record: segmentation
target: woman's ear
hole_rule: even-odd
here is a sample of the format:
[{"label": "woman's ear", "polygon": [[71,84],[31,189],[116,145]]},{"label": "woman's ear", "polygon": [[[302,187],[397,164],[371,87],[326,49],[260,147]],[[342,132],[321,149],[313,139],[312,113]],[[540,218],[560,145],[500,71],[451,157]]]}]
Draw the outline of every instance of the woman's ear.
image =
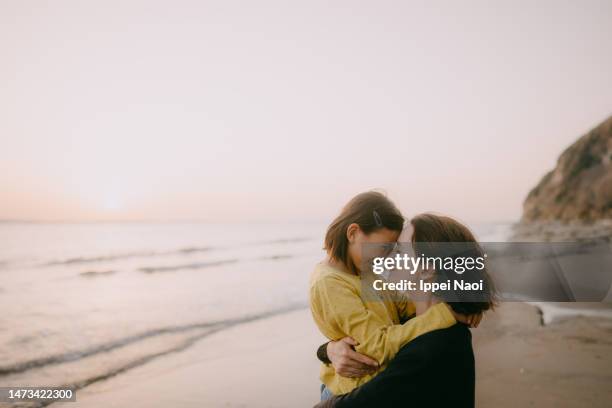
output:
[{"label": "woman's ear", "polygon": [[347,230],[346,235],[349,242],[349,243],[353,243],[355,241],[357,234],[360,230],[359,224],[353,223],[347,227]]}]

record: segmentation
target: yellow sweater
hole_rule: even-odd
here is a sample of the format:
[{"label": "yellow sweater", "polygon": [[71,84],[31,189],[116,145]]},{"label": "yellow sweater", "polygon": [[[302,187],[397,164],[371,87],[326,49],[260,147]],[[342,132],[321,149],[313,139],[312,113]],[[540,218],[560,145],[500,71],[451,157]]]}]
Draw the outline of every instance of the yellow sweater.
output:
[{"label": "yellow sweater", "polygon": [[339,270],[322,263],[316,266],[310,281],[310,307],[314,320],[322,334],[331,340],[337,340],[349,335],[360,344],[355,348],[357,352],[367,355],[378,361],[381,366],[376,373],[359,378],[347,378],[336,374],[332,366],[322,365],[320,379],[334,395],[346,393],[363,384],[382,371],[403,345],[419,336],[428,332],[452,326],[456,321],[446,304],[441,303],[429,308],[427,312],[400,325],[400,318],[405,319],[414,314],[415,310],[413,303],[408,301],[397,302],[389,299],[378,301],[363,302],[362,297],[362,284],[359,277]]}]

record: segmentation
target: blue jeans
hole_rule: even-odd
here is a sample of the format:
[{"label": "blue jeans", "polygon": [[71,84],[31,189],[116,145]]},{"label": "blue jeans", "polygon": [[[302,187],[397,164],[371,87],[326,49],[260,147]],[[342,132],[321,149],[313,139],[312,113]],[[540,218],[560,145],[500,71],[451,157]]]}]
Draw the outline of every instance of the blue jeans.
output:
[{"label": "blue jeans", "polygon": [[333,395],[331,391],[324,385],[326,384],[321,384],[321,389],[320,387],[321,395],[321,401],[324,401],[332,397]]}]

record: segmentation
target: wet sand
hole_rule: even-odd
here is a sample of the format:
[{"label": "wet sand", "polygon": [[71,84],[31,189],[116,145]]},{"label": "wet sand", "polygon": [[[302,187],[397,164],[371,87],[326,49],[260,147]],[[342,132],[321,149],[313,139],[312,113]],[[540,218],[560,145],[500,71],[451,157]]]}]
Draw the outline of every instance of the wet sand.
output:
[{"label": "wet sand", "polygon": [[536,307],[522,303],[506,303],[496,312],[488,316],[480,328],[472,331],[473,335],[477,372],[476,394],[478,407],[609,407],[612,401],[612,320],[589,317],[574,317],[545,326],[541,326],[541,315]]},{"label": "wet sand", "polygon": [[[162,358],[118,376],[90,386],[77,392],[77,404],[56,404],[70,407],[308,407],[313,405],[318,397],[318,363],[315,358],[315,349],[324,340],[313,325],[308,309],[293,312],[237,326],[207,337],[188,350]],[[612,320],[589,317],[572,318],[546,326],[541,325],[541,315],[536,307],[522,303],[506,303],[495,312],[487,316],[480,328],[473,330],[477,369],[477,407],[609,407],[612,400]]]}]

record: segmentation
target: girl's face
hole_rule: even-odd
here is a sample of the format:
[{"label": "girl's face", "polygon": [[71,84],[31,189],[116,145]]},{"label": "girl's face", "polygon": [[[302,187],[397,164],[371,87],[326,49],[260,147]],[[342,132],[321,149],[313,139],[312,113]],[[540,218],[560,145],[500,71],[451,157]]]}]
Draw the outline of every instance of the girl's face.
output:
[{"label": "girl's face", "polygon": [[[384,244],[397,242],[400,235],[400,231],[394,231],[386,228],[382,228],[368,234],[365,234],[357,224],[351,224],[347,230],[347,237],[349,241],[348,251],[350,259],[355,267],[360,270],[364,260],[364,254],[363,247],[367,244]],[[384,248],[384,245],[375,245],[378,247]],[[369,252],[368,257],[372,256]]]}]

